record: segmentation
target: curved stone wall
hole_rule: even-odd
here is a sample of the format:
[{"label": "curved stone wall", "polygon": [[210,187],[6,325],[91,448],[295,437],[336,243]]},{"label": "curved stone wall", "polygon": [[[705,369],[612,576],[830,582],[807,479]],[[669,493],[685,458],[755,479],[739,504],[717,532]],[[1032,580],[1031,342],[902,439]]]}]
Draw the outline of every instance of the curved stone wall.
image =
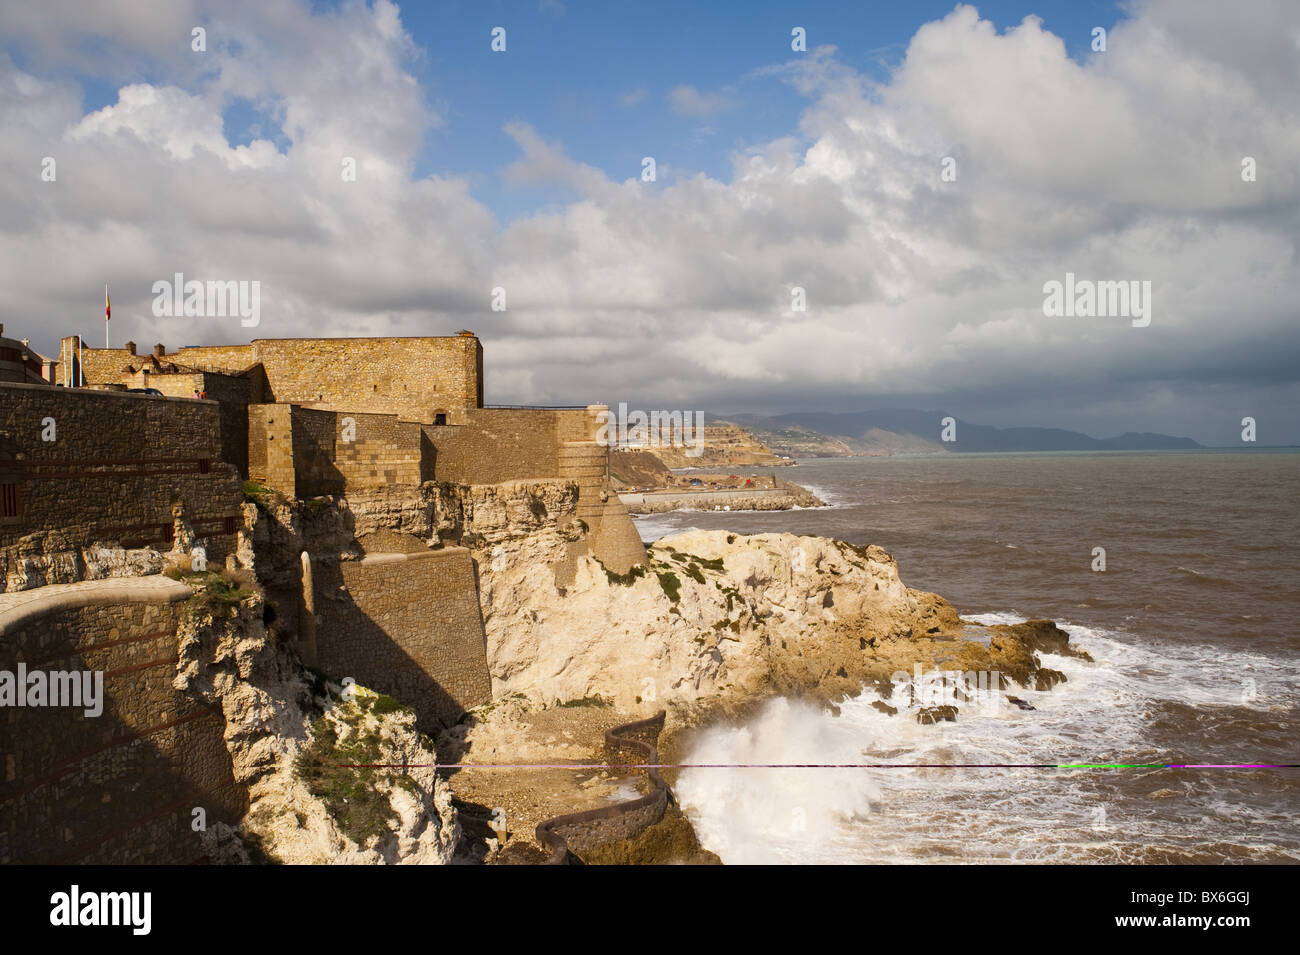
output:
[{"label": "curved stone wall", "polygon": [[659,762],[657,740],[667,714],[662,710],[653,717],[613,727],[605,733],[606,746],[612,751],[629,753],[644,760],[646,774],[652,785],[651,793],[607,807],[554,817],[539,824],[535,831],[539,843],[552,851],[546,864],[581,864],[580,852],[596,846],[631,838],[662,819],[669,797],[668,787],[656,767]]},{"label": "curved stone wall", "polygon": [[0,671],[53,673],[102,673],[101,713],[89,716],[84,708],[64,706],[0,706],[0,738],[4,739],[0,797],[0,863],[187,863],[205,861],[193,810],[203,808],[207,824],[238,819],[246,807],[247,791],[234,780],[231,758],[224,742],[225,720],[222,711],[173,688],[177,657],[176,633],[182,602],[192,594],[188,587],[160,576],[56,585],[0,596]]}]

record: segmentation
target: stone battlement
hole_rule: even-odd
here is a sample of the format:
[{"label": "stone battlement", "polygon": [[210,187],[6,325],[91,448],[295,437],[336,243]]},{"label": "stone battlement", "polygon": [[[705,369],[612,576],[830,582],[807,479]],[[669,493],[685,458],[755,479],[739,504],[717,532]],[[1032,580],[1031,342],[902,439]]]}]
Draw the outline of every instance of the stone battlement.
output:
[{"label": "stone battlement", "polygon": [[171,353],[160,343],[149,356],[138,356],[133,342],[117,350],[74,346],[71,338],[64,350],[75,366],[70,381],[114,385],[151,368],[149,388],[170,374],[208,373],[245,378],[249,383],[248,402],[295,404],[323,409],[396,414],[408,420],[434,423],[438,415],[483,404],[483,367],[481,342],[472,333],[451,336],[394,338],[257,339],[244,346],[182,346]]},{"label": "stone battlement", "polygon": [[178,509],[198,537],[208,540],[208,558],[220,562],[234,549],[243,498],[236,468],[222,460],[220,433],[221,406],[216,402],[161,398],[128,393],[0,383],[0,564],[5,566],[57,552],[71,554],[95,544],[171,549]]}]

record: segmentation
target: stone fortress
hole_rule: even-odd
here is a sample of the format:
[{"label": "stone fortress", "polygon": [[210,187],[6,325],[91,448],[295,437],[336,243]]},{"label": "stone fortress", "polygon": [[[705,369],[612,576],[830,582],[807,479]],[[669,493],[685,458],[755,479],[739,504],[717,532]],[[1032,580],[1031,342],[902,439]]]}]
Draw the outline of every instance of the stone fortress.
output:
[{"label": "stone fortress", "polygon": [[[609,450],[596,436],[604,407],[492,407],[484,404],[483,349],[475,334],[401,338],[263,339],[239,346],[212,346],[92,348],[75,336],[62,340],[59,359],[41,358],[23,342],[6,340],[0,325],[0,669],[103,670],[105,718],[85,719],[79,710],[0,707],[4,765],[0,769],[0,862],[185,860],[195,855],[180,818],[198,798],[233,819],[242,805],[222,741],[223,714],[172,689],[178,608],[189,589],[160,575],[163,555],[200,552],[212,567],[248,568],[268,519],[247,497],[248,488],[264,489],[295,514],[326,512],[342,535],[292,535],[294,574],[256,570],[305,663],[334,680],[349,676],[414,708],[422,725],[433,730],[492,697],[478,584],[479,561],[488,556],[447,520],[407,520],[412,507],[512,494],[521,486],[563,487],[572,524],[567,559],[555,562],[557,586],[572,575],[575,558],[593,556],[612,574],[624,574],[648,559],[635,527],[609,483]],[[367,506],[384,513],[378,521],[357,518]]]}]

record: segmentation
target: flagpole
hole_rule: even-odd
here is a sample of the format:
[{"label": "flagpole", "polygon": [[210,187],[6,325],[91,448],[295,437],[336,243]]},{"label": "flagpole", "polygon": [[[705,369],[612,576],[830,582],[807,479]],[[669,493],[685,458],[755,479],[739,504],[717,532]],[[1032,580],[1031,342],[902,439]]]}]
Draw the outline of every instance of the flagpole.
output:
[{"label": "flagpole", "polygon": [[108,290],[108,286],[106,282],[105,289],[106,308],[105,311],[105,333],[106,349],[110,348],[109,339],[109,330],[110,310]]}]

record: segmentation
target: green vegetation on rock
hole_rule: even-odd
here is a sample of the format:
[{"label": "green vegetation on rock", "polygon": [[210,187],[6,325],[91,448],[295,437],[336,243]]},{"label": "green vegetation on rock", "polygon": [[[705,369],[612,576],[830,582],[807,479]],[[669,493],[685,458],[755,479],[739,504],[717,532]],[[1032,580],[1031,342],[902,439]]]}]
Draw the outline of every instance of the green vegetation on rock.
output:
[{"label": "green vegetation on rock", "polygon": [[561,708],[609,707],[613,706],[613,701],[597,695],[590,696],[561,702],[556,705]]},{"label": "green vegetation on rock", "polygon": [[629,569],[629,571],[623,574],[618,574],[609,570],[597,559],[605,573],[610,583],[625,586],[631,586],[636,580],[645,577],[646,569],[644,565],[636,565]]},{"label": "green vegetation on rock", "polygon": [[386,793],[378,785],[386,781],[417,795],[421,792],[417,783],[407,774],[375,766],[385,760],[378,730],[368,716],[395,712],[406,708],[390,697],[379,694],[366,694],[336,706],[333,719],[323,716],[312,722],[312,741],[298,754],[293,768],[313,796],[320,799],[341,830],[359,845],[390,830],[390,822],[399,818]]},{"label": "green vegetation on rock", "polygon": [[656,574],[665,593],[675,605],[680,599],[680,589],[681,583],[679,578],[671,571],[665,572],[657,572]]},{"label": "green vegetation on rock", "polygon": [[191,587],[196,591],[186,604],[191,612],[209,612],[216,616],[227,615],[243,601],[254,595],[255,591],[242,587],[223,573],[211,570],[199,572],[188,571],[174,565],[165,571],[166,575]]}]

